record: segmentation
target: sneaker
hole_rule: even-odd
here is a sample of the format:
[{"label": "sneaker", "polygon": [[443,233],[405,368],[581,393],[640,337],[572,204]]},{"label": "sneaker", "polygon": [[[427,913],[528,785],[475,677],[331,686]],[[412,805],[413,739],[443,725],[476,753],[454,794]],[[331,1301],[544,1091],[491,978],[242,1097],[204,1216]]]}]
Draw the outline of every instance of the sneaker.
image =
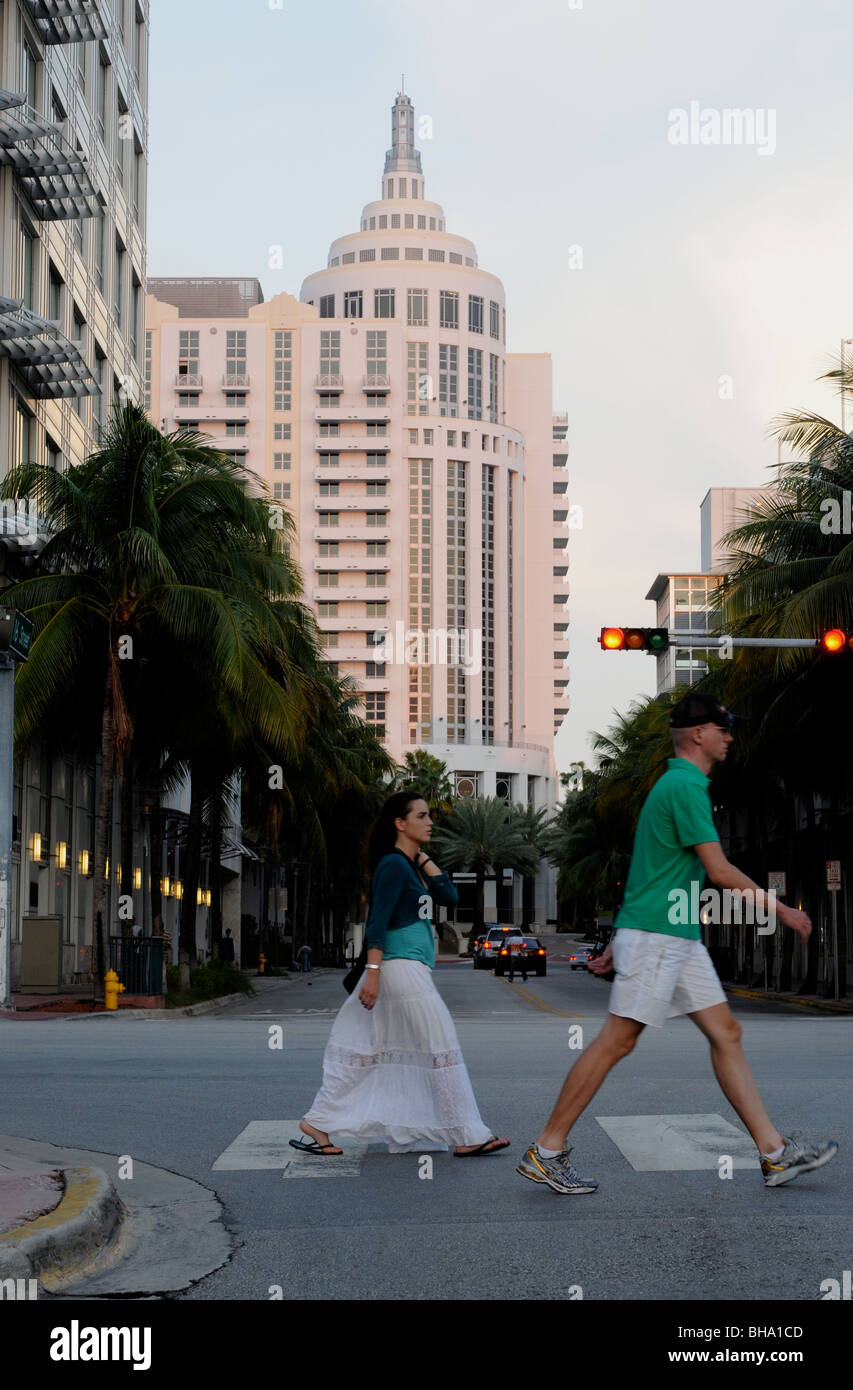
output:
[{"label": "sneaker", "polygon": [[802,1174],[822,1167],[834,1157],[838,1150],[838,1144],[834,1141],[824,1141],[814,1144],[804,1144],[795,1134],[785,1141],[784,1151],[777,1160],[761,1159],[761,1165],[765,1186],[774,1187],[788,1182]]},{"label": "sneaker", "polygon": [[519,1174],[539,1183],[544,1183],[557,1192],[567,1194],[582,1194],[596,1192],[598,1185],[597,1181],[581,1177],[574,1168],[569,1159],[571,1148],[563,1151],[553,1158],[546,1158],[539,1154],[536,1144],[532,1144],[525,1152],[516,1170]]}]

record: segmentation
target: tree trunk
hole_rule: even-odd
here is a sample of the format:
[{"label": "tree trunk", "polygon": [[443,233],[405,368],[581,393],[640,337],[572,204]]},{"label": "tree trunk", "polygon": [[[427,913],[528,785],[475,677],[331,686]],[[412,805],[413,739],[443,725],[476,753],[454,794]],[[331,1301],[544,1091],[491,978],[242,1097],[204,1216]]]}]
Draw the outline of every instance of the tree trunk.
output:
[{"label": "tree trunk", "polygon": [[105,949],[105,914],[106,892],[105,870],[112,827],[112,799],[114,776],[112,673],[110,669],[107,676],[102,717],[100,782],[95,813],[95,835],[93,873],[93,954],[94,998],[101,1002],[105,997],[106,954]]},{"label": "tree trunk", "polygon": [[484,917],[484,896],[485,872],[482,867],[478,867],[476,871],[474,922],[473,927],[475,934],[483,931]]},{"label": "tree trunk", "polygon": [[[128,895],[132,898],[133,908],[132,922],[141,921],[142,917],[134,890],[133,877],[133,821],[134,787],[131,761],[129,759],[123,770],[121,782],[121,823],[120,834],[121,856],[120,892],[122,896]],[[122,922],[122,928],[129,924]]]},{"label": "tree trunk", "polygon": [[182,865],[183,896],[181,900],[179,943],[180,982],[182,990],[190,987],[190,966],[197,964],[196,926],[203,815],[204,789],[195,767],[191,767],[191,795],[187,836]]}]

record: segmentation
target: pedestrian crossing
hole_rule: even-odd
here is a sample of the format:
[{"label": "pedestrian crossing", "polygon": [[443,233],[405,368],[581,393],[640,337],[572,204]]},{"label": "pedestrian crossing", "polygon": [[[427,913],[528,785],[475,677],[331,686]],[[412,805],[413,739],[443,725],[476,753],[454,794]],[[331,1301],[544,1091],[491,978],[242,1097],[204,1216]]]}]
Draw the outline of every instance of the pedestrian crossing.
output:
[{"label": "pedestrian crossing", "polygon": [[[664,1172],[717,1170],[724,1155],[730,1157],[732,1169],[756,1168],[756,1149],[749,1136],[718,1114],[597,1116],[597,1122],[635,1172]],[[283,1179],[360,1178],[364,1159],[370,1145],[349,1140],[342,1143],[344,1154],[327,1156],[298,1152],[289,1146],[289,1139],[304,1139],[298,1119],[257,1120],[249,1122],[213,1163],[212,1172],[278,1171]]]}]

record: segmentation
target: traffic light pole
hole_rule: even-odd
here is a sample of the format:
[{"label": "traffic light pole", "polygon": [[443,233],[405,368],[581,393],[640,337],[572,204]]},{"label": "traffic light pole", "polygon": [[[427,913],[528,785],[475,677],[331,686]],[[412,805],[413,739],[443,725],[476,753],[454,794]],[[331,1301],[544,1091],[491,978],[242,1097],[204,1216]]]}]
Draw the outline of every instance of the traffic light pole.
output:
[{"label": "traffic light pole", "polygon": [[691,631],[669,631],[669,645],[675,647],[732,648],[775,649],[805,649],[814,650],[818,644],[819,638],[748,638],[724,636],[713,636],[706,633]]},{"label": "traffic light pole", "polygon": [[10,654],[0,652],[0,1008],[10,1008],[11,1002],[12,863],[11,856],[13,821],[13,759],[14,707],[14,663]]}]

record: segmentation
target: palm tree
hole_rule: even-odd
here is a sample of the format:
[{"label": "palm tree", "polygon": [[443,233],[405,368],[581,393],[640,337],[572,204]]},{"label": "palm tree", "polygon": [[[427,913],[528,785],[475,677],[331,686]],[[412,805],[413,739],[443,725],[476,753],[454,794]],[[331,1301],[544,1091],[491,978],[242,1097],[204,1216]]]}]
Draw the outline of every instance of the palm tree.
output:
[{"label": "palm tree", "polygon": [[455,799],[455,791],[447,773],[447,765],[440,759],[427,753],[425,749],[419,748],[405,753],[403,766],[398,769],[392,790],[415,787],[427,802],[433,819],[441,819],[449,813]]},{"label": "palm tree", "polygon": [[82,689],[99,707],[101,779],[97,806],[94,863],[94,934],[97,982],[103,978],[105,881],[113,786],[132,756],[136,723],[151,711],[138,696],[142,690],[174,691],[176,669],[190,670],[194,681],[221,692],[262,734],[295,751],[304,733],[308,710],[297,669],[291,666],[289,686],[275,679],[268,669],[270,653],[279,650],[280,624],[267,598],[290,594],[292,565],[284,545],[285,531],[270,528],[267,503],[243,490],[250,475],[215,450],[202,445],[194,430],[161,435],[138,405],[116,405],[99,447],[83,464],[64,473],[30,462],[10,471],[0,490],[5,497],[30,497],[51,534],[41,557],[41,574],[13,586],[6,595],[34,618],[35,635],[28,662],[19,668],[16,680],[16,743],[26,750],[54,725],[71,689]]},{"label": "palm tree", "polygon": [[526,815],[521,815],[501,798],[473,797],[459,799],[445,822],[436,828],[431,839],[443,868],[448,871],[456,870],[476,873],[476,886],[473,931],[482,930],[484,915],[484,887],[486,875],[495,873],[497,866],[511,868],[523,874],[534,874],[540,862],[539,850],[530,842],[531,825]]}]

